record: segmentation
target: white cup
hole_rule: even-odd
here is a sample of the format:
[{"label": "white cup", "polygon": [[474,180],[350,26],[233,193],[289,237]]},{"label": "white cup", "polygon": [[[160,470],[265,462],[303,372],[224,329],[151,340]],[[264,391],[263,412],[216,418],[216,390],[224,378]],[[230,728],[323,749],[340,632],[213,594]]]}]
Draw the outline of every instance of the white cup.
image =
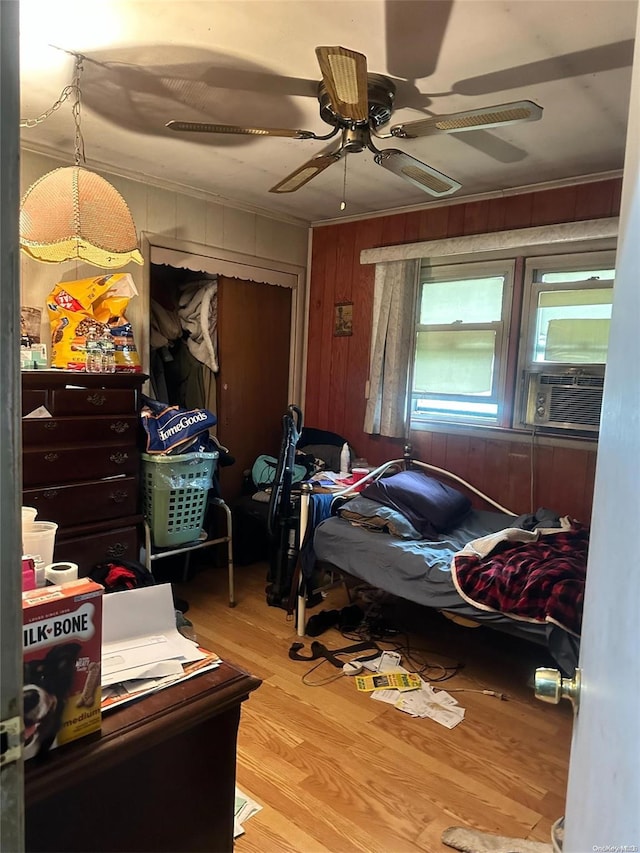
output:
[{"label": "white cup", "polygon": [[23,547],[23,554],[27,554],[33,557],[39,556],[43,568],[53,562],[53,556],[55,544],[55,537],[58,526],[55,522],[41,521],[33,521],[28,529],[23,529],[22,537]]},{"label": "white cup", "polygon": [[22,512],[22,525],[23,529],[28,528],[35,520],[37,516],[38,510],[32,507],[22,506],[21,510]]}]

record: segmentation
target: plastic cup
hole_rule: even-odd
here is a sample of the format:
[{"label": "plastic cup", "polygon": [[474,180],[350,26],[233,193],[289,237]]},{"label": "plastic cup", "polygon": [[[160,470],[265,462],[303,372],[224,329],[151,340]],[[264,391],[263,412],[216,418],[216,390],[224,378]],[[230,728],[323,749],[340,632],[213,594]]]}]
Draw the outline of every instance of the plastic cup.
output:
[{"label": "plastic cup", "polygon": [[[364,478],[369,473],[369,469],[360,467],[354,467],[351,472],[354,485]],[[358,492],[362,491],[362,489],[369,483],[362,483],[361,485],[355,487]]]},{"label": "plastic cup", "polygon": [[23,529],[27,528],[35,521],[38,511],[37,509],[32,507],[22,506],[22,525]]},{"label": "plastic cup", "polygon": [[55,543],[55,538],[58,527],[57,523],[45,521],[34,521],[28,529],[23,529],[22,537],[23,547],[23,553],[34,557],[39,557],[42,562],[43,567],[52,563]]}]

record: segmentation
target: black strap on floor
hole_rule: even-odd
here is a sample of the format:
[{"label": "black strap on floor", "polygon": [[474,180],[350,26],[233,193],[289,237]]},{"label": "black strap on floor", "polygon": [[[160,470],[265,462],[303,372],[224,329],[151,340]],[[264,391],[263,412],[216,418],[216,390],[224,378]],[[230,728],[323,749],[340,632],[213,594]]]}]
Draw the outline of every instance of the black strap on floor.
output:
[{"label": "black strap on floor", "polygon": [[357,643],[343,648],[335,649],[329,649],[323,644],[317,641],[313,641],[310,648],[311,655],[302,655],[299,650],[304,648],[304,643],[293,643],[289,650],[289,659],[297,661],[310,661],[324,658],[337,668],[342,668],[345,662],[338,657],[340,655],[351,655],[363,651],[374,651],[370,654],[365,656],[358,655],[358,659],[362,661],[371,660],[379,656],[382,651],[376,643],[368,641]]}]

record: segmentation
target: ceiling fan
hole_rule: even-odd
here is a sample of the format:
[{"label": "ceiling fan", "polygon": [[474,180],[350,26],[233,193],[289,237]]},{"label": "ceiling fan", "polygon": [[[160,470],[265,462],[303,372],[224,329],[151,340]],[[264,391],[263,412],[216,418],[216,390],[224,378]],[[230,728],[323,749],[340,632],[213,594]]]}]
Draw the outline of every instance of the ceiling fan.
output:
[{"label": "ceiling fan", "polygon": [[543,110],[537,104],[526,100],[444,115],[434,115],[414,121],[392,126],[386,134],[377,130],[390,121],[394,109],[395,85],[391,79],[383,75],[368,73],[366,55],[338,46],[320,46],[315,49],[322,76],[318,89],[320,116],[333,129],[323,136],[308,130],[258,127],[182,121],[171,121],[165,126],[174,131],[285,137],[300,139],[328,140],[340,135],[336,144],[305,163],[269,190],[274,193],[287,193],[296,191],[345,155],[367,149],[373,152],[375,162],[422,190],[436,197],[450,195],[462,187],[460,183],[397,148],[377,149],[372,139],[400,138],[405,139],[497,127],[541,119]]}]

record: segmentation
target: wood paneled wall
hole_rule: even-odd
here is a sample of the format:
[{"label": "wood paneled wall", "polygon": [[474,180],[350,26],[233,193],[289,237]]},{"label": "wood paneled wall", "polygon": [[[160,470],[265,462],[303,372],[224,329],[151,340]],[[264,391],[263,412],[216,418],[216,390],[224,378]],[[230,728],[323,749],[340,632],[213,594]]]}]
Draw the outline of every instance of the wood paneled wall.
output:
[{"label": "wood paneled wall", "polygon": [[[362,428],[365,410],[365,386],[368,376],[374,280],[374,266],[359,264],[360,252],[366,248],[614,216],[620,211],[621,178],[505,197],[426,209],[313,229],[305,419],[307,425],[330,430],[346,436],[359,454],[375,465],[402,454],[402,441],[366,435]],[[592,444],[583,450],[557,446],[536,446],[533,451],[528,438],[514,432],[512,441],[419,431],[411,434],[415,457],[452,471],[520,514],[545,505],[589,523],[591,511],[596,454]],[[348,337],[333,337],[334,304],[352,301],[353,305],[353,335]]]}]

